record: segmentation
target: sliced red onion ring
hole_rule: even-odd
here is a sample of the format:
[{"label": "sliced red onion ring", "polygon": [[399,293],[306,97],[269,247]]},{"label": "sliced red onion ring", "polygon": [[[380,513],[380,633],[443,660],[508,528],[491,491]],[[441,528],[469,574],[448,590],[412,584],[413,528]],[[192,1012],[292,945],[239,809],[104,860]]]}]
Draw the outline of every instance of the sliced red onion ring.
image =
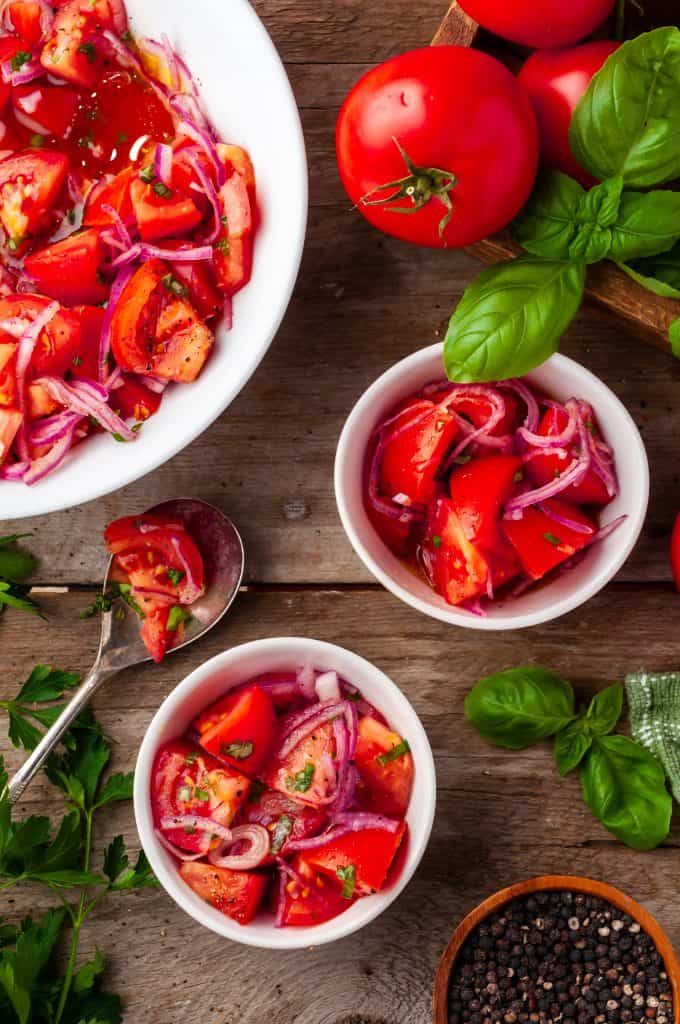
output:
[{"label": "sliced red onion ring", "polygon": [[[315,680],[316,674],[312,663],[308,663],[299,668],[296,674],[296,680],[302,694],[307,700],[314,700],[316,696],[315,687]],[[305,712],[305,716],[313,710],[309,708]]]},{"label": "sliced red onion ring", "polygon": [[166,187],[170,187],[172,183],[172,174],[173,152],[171,147],[167,144],[163,143],[156,144],[153,167],[155,175]]},{"label": "sliced red onion ring", "polygon": [[17,71],[13,71],[11,60],[3,62],[0,66],[0,73],[4,82],[12,86],[20,86],[31,82],[44,74],[44,69],[37,58],[34,55],[30,60],[23,64],[21,68]]},{"label": "sliced red onion ring", "polygon": [[110,348],[110,338],[113,315],[122,293],[132,275],[132,269],[126,266],[118,274],[112,283],[101,332],[98,362],[99,381],[104,382],[108,376],[108,359]]},{"label": "sliced red onion ring", "polygon": [[540,418],[540,412],[538,403],[530,389],[520,378],[514,378],[505,381],[501,381],[494,384],[498,388],[505,388],[514,391],[524,403],[527,409],[527,414],[523,426],[528,430],[533,432],[537,429]]},{"label": "sliced red onion ring", "polygon": [[38,446],[54,443],[62,438],[67,432],[72,431],[84,417],[76,413],[66,411],[42,418],[32,425],[30,432],[30,444]]},{"label": "sliced red onion ring", "polygon": [[563,407],[568,416],[568,421],[563,431],[556,434],[540,435],[528,430],[524,427],[520,427],[516,433],[529,445],[540,448],[548,448],[552,446],[559,446],[569,445],[575,437],[577,432],[577,421],[579,414],[578,408],[573,400],[569,400]]},{"label": "sliced red onion ring", "polygon": [[539,457],[553,456],[557,456],[566,460],[570,457],[570,453],[564,448],[556,447],[534,448],[529,451],[524,453],[521,457],[523,463],[527,463]]},{"label": "sliced red onion ring", "polygon": [[280,862],[279,869],[279,875],[278,898],[275,916],[274,925],[277,929],[283,927],[286,902],[286,875],[282,867],[283,861]]},{"label": "sliced red onion ring", "polygon": [[131,441],[137,439],[137,434],[129,428],[123,419],[119,416],[102,400],[93,396],[92,389],[87,383],[83,386],[77,379],[71,384],[67,384],[64,380],[54,377],[42,377],[37,380],[48,392],[54,400],[65,406],[72,411],[84,416],[92,416],[107,432],[119,434],[124,440]]},{"label": "sliced red onion ring", "polygon": [[332,814],[331,819],[332,824],[348,827],[350,831],[356,832],[367,829],[385,830],[394,834],[402,823],[398,820],[388,818],[384,815],[355,811]]},{"label": "sliced red onion ring", "polygon": [[579,522],[568,516],[562,515],[546,504],[541,502],[537,506],[544,514],[555,521],[555,522],[576,533],[585,534],[595,534],[596,531],[590,526]]},{"label": "sliced red onion ring", "polygon": [[506,505],[505,518],[520,518],[524,508],[557,496],[569,486],[579,484],[584,478],[592,463],[591,449],[588,440],[589,434],[580,416],[576,418],[580,452],[570,465],[558,478],[534,490],[529,490],[512,498]]},{"label": "sliced red onion ring", "polygon": [[150,599],[159,604],[170,605],[177,605],[177,600],[176,596],[168,593],[159,589],[135,587],[132,591],[132,595],[141,599],[141,600]]},{"label": "sliced red onion ring", "polygon": [[160,380],[151,376],[139,375],[134,375],[139,381],[141,383],[150,390],[158,394],[162,394],[168,386],[169,381]]},{"label": "sliced red onion ring", "polygon": [[202,852],[192,853],[182,850],[165,837],[162,831],[156,828],[154,832],[160,843],[174,856],[179,860],[185,862],[195,861],[206,855]]},{"label": "sliced red onion ring", "polygon": [[282,760],[308,735],[315,729],[339,715],[344,714],[350,703],[342,700],[342,702],[328,705],[314,705],[312,709],[306,709],[312,712],[306,715],[297,726],[291,729],[282,739],[277,755]]},{"label": "sliced red onion ring", "polygon": [[329,701],[333,701],[337,703],[341,701],[341,692],[337,672],[333,671],[328,671],[317,676],[314,686],[318,700],[322,703]]},{"label": "sliced red onion ring", "polygon": [[215,144],[207,130],[202,130],[190,121],[185,119],[180,121],[177,127],[177,135],[184,135],[192,140],[205,151],[215,170],[216,179],[218,187],[224,184],[226,177],[226,168],[220,159]]},{"label": "sliced red onion ring", "polygon": [[181,93],[170,97],[169,102],[171,109],[182,121],[190,124],[198,131],[207,135],[210,139],[214,139],[215,133],[203,112],[195,94]]},{"label": "sliced red onion ring", "polygon": [[176,537],[172,537],[172,544],[183,571],[185,575],[182,584],[183,603],[190,604],[197,600],[203,595],[205,588],[198,584],[193,573],[191,565],[185,557],[180,543]]},{"label": "sliced red onion ring", "polygon": [[[270,833],[260,824],[250,823],[233,828],[231,839],[210,852],[207,857],[210,863],[217,867],[228,868],[232,870],[251,870],[262,865],[269,855],[270,849]],[[231,855],[224,851],[236,844],[245,842],[249,844],[247,850],[242,853]]]},{"label": "sliced red onion ring", "polygon": [[14,106],[13,110],[16,121],[29,131],[40,136],[47,136],[51,134],[48,128],[36,120],[35,118]]},{"label": "sliced red onion ring", "polygon": [[232,835],[232,831],[212,818],[188,814],[180,814],[173,817],[166,817],[160,820],[160,825],[161,829],[168,831],[180,828],[190,828],[200,831],[206,832],[216,836],[227,842],[231,841]]},{"label": "sliced red onion ring", "polygon": [[33,321],[26,326],[19,340],[15,363],[15,375],[17,388],[18,408],[23,415],[23,419],[16,438],[17,452],[21,461],[28,461],[30,457],[27,438],[26,411],[26,374],[37,342],[41,332],[50,322],[59,310],[59,303],[51,302]]},{"label": "sliced red onion ring", "polygon": [[33,485],[58,468],[65,459],[73,444],[74,433],[72,429],[55,443],[46,454],[31,462],[22,477],[24,483],[29,486]]},{"label": "sliced red onion ring", "polygon": [[202,165],[199,159],[192,154],[188,154],[187,159],[199,179],[201,183],[202,189],[208,200],[212,209],[214,219],[214,223],[212,228],[205,238],[205,243],[211,243],[215,242],[221,233],[222,225],[222,207],[217,193],[213,184]]},{"label": "sliced red onion ring", "polygon": [[116,209],[109,204],[101,204],[101,211],[111,218],[115,230],[121,243],[128,249],[133,245],[131,237],[124,222]]}]

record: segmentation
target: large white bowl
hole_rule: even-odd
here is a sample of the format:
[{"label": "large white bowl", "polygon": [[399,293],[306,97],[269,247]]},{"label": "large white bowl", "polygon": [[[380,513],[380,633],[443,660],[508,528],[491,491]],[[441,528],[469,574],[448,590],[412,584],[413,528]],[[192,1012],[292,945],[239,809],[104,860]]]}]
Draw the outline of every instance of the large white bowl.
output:
[{"label": "large white bowl", "polygon": [[[243,644],[210,659],[184,679],[166,699],[150,723],[140,749],[135,772],[134,807],[137,826],[143,848],[160,883],[177,904],[198,922],[225,937],[247,945],[276,949],[296,949],[328,943],[351,934],[372,921],[394,901],[414,874],[429,840],[433,824],[436,798],[436,783],[434,763],[429,741],[416,713],[402,692],[382,671],[358,655],[336,645],[312,639],[287,637],[266,639]],[[183,733],[195,715],[233,687],[265,672],[294,670],[307,662],[320,669],[334,670],[361,690],[362,694],[383,714],[390,725],[410,743],[415,769],[413,793],[406,818],[408,825],[407,847],[396,879],[386,890],[362,898],[335,919],[312,927],[275,928],[272,917],[262,915],[243,927],[204,902],[181,879],[175,859],[159,842],[154,831],[150,794],[152,765],[159,746]]]},{"label": "large white bowl", "polygon": [[363,471],[366,450],[374,430],[397,403],[419,391],[426,383],[444,378],[441,343],[418,351],[391,367],[364,392],[347,419],[338,444],[335,465],[335,493],[342,524],[358,556],[383,585],[404,602],[433,618],[468,628],[493,631],[524,628],[558,618],[592,597],[617,573],[633,549],[645,519],[649,495],[649,469],[644,445],[635,423],[623,404],[599,378],[575,361],[557,353],[525,378],[546,394],[562,402],[573,396],[588,401],[593,407],[605,440],[613,447],[621,493],[602,511],[601,524],[605,525],[624,513],[627,518],[612,534],[591,547],[573,568],[518,596],[487,604],[485,618],[449,604],[385,545],[368,519],[363,500]]},{"label": "large white bowl", "polygon": [[146,422],[135,443],[122,444],[105,435],[86,440],[54,474],[30,488],[21,483],[0,481],[0,517],[6,519],[26,517],[78,505],[121,488],[163,464],[208,428],[232,401],[251,376],[265,354],[286,311],[298,271],[304,240],[307,212],[307,169],[304,142],[297,108],[284,68],[262,23],[246,0],[126,0],[132,29],[136,34],[158,38],[164,31],[198,80],[203,105],[222,139],[247,147],[252,157],[256,174],[261,223],[256,237],[252,281],[234,300],[234,323],[232,331],[218,330],[215,349],[203,373],[194,384],[169,387],[159,413]]}]

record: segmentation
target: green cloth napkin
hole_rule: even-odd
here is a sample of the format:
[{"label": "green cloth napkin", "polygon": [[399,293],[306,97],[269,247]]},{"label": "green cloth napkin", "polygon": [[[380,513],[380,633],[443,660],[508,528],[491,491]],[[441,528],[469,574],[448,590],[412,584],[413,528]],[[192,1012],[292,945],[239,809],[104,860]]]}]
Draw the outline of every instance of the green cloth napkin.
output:
[{"label": "green cloth napkin", "polygon": [[651,751],[661,762],[670,781],[674,798],[680,802],[680,673],[655,673],[639,672],[627,676],[625,682],[631,718],[632,733],[635,739]]}]

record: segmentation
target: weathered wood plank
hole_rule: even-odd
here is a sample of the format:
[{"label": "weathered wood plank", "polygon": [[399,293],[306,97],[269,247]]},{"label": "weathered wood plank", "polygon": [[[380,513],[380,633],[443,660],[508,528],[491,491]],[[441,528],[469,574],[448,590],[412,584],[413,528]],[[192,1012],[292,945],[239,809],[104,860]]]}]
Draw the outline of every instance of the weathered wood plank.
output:
[{"label": "weathered wood plank", "polygon": [[[652,854],[633,853],[611,839],[583,808],[575,779],[559,780],[547,744],[523,753],[509,753],[487,746],[464,720],[461,700],[473,681],[485,673],[525,661],[544,662],[575,682],[580,698],[642,664],[659,668],[677,667],[677,651],[670,642],[677,613],[666,587],[615,588],[557,624],[514,634],[481,636],[422,618],[382,592],[245,592],[226,621],[196,647],[169,658],[162,667],[149,666],[123,674],[98,696],[95,710],[115,742],[113,770],[131,769],[141,736],[160,701],[193,666],[227,646],[266,635],[311,633],[353,648],[381,666],[404,690],[420,714],[431,740],[437,764],[439,797],[434,834],[421,869],[404,894],[383,917],[357,935],[331,947],[294,954],[271,954],[229,944],[194,925],[163,893],[148,892],[111,899],[85,928],[83,954],[99,944],[108,958],[107,986],[125,995],[126,1021],[153,1024],[263,1024],[427,1024],[436,963],[459,918],[485,895],[507,883],[540,872],[578,872],[614,882],[646,905],[680,943],[680,900],[677,883],[677,848],[680,843],[680,819],[668,844]],[[51,617],[49,626],[16,614],[3,623],[0,698],[9,697],[38,658],[75,670],[86,670],[96,645],[96,623],[76,619],[85,594],[46,599]],[[137,847],[131,807],[112,806],[97,837],[98,850],[119,831]],[[2,911],[13,918],[51,905],[41,890],[14,890],[3,898]],[[49,813],[51,788],[40,781],[28,790],[22,813]]]}]

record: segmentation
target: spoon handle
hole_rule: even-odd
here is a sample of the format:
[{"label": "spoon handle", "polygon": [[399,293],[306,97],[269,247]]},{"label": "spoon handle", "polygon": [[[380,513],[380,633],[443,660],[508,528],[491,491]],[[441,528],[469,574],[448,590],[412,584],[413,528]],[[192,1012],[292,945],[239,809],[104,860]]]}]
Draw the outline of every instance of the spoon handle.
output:
[{"label": "spoon handle", "polygon": [[48,730],[22,766],[18,770],[9,783],[9,796],[12,804],[19,800],[27,787],[46,760],[49,755],[76,718],[87,705],[100,685],[116,671],[104,668],[99,658],[88,675],[74,692],[70,700],[60,715]]}]

